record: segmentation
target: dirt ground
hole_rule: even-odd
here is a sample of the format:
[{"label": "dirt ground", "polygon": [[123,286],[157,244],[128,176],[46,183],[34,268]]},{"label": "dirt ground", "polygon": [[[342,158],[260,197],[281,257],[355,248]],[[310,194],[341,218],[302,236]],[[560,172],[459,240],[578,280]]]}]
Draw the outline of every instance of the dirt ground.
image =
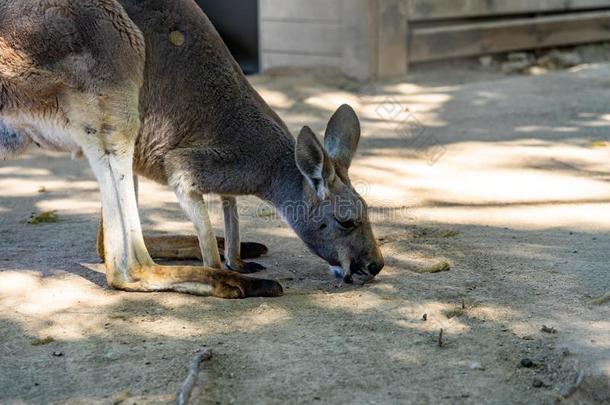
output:
[{"label": "dirt ground", "polygon": [[[255,85],[295,132],[305,123],[321,133],[334,108],[346,102],[355,106],[363,122],[363,140],[350,175],[368,202],[387,265],[375,282],[360,288],[338,286],[325,267],[269,209],[253,198],[241,198],[244,239],[266,243],[270,254],[258,261],[270,268],[259,275],[280,279],[287,293],[282,298],[230,301],[168,293],[142,294],[108,291],[94,247],[99,206],[97,185],[85,161],[69,161],[64,154],[33,151],[17,161],[0,162],[0,404],[173,403],[193,353],[205,345],[213,350],[192,403],[215,404],[353,403],[450,404],[610,403],[610,302],[599,298],[610,292],[610,138],[610,64],[593,64],[537,76],[476,75],[471,72],[418,72],[410,81],[361,86],[336,75],[303,73],[252,77]],[[141,184],[141,205],[147,233],[194,233],[169,189],[144,180]],[[27,225],[31,212],[57,211],[57,223]],[[426,269],[445,260],[451,264],[451,271],[427,274]],[[211,198],[213,220],[221,234],[219,204]],[[520,366],[522,359],[531,359],[532,367]],[[443,345],[437,344],[443,329]]]}]

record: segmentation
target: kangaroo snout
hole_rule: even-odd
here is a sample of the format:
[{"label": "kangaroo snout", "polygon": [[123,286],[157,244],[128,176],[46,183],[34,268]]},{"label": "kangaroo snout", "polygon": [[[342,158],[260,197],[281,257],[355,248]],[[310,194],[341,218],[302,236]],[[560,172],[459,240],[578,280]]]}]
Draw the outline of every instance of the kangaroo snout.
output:
[{"label": "kangaroo snout", "polygon": [[379,274],[383,268],[385,264],[383,258],[380,258],[368,264],[367,268],[369,273],[373,276],[375,276]]}]

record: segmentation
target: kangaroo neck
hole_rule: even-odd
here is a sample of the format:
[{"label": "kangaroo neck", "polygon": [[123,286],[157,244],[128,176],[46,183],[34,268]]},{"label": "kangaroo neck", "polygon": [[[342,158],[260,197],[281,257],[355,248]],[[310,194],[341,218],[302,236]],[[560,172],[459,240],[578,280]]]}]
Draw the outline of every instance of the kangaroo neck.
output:
[{"label": "kangaroo neck", "polygon": [[304,193],[304,178],[296,164],[294,150],[294,141],[279,154],[267,188],[258,196],[273,205],[287,222],[294,228],[297,218],[293,215],[289,215],[290,212],[297,209],[304,209],[306,205]]}]

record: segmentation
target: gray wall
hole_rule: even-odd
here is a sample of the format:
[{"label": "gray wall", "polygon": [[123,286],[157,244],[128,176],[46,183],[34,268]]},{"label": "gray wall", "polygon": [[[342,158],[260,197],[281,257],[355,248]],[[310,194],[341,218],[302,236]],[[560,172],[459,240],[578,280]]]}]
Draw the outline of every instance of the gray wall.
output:
[{"label": "gray wall", "polygon": [[382,76],[393,76],[405,74],[407,69],[406,50],[406,0],[260,0],[261,62],[263,71],[274,67],[295,66],[325,66],[338,67],[348,75],[362,80]]},{"label": "gray wall", "polygon": [[341,0],[260,0],[261,59],[263,70],[279,66],[317,66],[321,65],[334,66],[340,66],[342,53],[341,12]]}]

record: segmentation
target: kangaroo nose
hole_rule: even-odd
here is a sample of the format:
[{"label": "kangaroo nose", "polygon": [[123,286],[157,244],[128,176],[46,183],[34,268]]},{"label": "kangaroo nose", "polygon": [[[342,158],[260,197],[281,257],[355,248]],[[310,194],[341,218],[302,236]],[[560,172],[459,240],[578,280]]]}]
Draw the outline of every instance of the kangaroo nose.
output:
[{"label": "kangaroo nose", "polygon": [[370,274],[374,276],[380,273],[384,266],[384,262],[382,261],[378,262],[373,262],[368,265],[368,270]]}]

